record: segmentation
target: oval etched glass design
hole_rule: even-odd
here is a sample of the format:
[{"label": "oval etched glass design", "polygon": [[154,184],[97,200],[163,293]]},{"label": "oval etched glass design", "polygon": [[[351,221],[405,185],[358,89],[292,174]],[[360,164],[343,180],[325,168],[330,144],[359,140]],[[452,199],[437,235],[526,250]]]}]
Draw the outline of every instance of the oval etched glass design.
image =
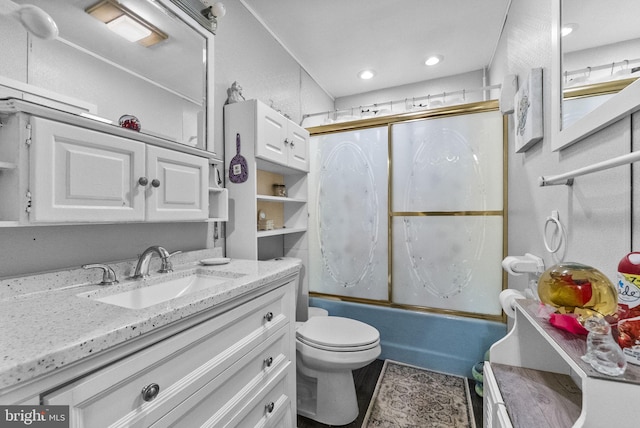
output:
[{"label": "oval etched glass design", "polygon": [[352,142],[343,141],[330,150],[321,166],[319,177],[317,204],[318,222],[318,240],[320,244],[323,267],[335,282],[345,287],[353,287],[363,280],[371,268],[378,239],[378,200],[372,168],[363,150]]}]

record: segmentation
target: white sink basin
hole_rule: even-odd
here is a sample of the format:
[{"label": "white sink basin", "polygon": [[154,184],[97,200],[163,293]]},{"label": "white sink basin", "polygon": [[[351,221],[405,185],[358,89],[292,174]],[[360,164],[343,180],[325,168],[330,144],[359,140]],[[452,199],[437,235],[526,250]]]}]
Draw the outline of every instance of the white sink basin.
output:
[{"label": "white sink basin", "polygon": [[151,306],[193,293],[207,289],[232,280],[233,278],[193,274],[189,276],[166,281],[153,285],[146,286],[107,296],[93,299],[102,302],[132,309],[139,309]]}]

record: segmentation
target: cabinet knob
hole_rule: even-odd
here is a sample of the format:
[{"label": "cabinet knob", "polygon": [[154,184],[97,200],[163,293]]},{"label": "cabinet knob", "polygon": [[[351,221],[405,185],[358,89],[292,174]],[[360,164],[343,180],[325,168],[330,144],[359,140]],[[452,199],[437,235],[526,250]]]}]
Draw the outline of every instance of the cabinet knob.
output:
[{"label": "cabinet knob", "polygon": [[156,398],[159,392],[160,388],[158,384],[154,383],[153,383],[144,387],[141,392],[143,400],[147,402],[149,402]]},{"label": "cabinet knob", "polygon": [[140,177],[138,181],[138,183],[142,186],[147,186],[149,181],[147,177]]},{"label": "cabinet knob", "polygon": [[273,313],[271,312],[267,312],[264,317],[264,319],[268,322],[272,321],[274,317]]},{"label": "cabinet knob", "polygon": [[154,188],[158,188],[159,187],[161,183],[160,180],[156,179],[153,179],[151,183],[151,184]]},{"label": "cabinet knob", "polygon": [[292,141],[289,143],[292,148],[295,147],[294,141]]},{"label": "cabinet knob", "polygon": [[265,409],[267,413],[272,413],[275,407],[275,406],[274,402],[271,402],[266,405],[265,404]]},{"label": "cabinet knob", "polygon": [[271,366],[273,363],[273,357],[269,357],[264,360],[264,365],[267,367],[271,367]]},{"label": "cabinet knob", "polygon": [[286,145],[290,144],[290,141],[286,138],[285,137],[284,144]]}]

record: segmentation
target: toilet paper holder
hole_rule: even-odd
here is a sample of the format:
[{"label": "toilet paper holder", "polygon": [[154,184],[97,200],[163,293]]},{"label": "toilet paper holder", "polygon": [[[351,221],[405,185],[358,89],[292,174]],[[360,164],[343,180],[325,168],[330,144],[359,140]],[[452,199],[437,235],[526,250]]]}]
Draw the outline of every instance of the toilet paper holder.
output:
[{"label": "toilet paper holder", "polygon": [[503,269],[508,273],[515,276],[521,275],[525,273],[539,275],[545,271],[544,262],[541,258],[526,252],[524,256],[507,256],[502,262]]}]

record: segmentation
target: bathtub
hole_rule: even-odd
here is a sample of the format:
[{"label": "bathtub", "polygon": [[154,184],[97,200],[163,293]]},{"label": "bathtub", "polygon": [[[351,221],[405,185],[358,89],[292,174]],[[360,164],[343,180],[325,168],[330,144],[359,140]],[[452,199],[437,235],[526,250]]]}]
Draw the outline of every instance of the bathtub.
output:
[{"label": "bathtub", "polygon": [[508,327],[505,323],[462,317],[412,311],[373,305],[332,300],[316,297],[310,297],[309,302],[310,306],[325,308],[332,316],[341,316],[358,320],[373,326],[380,332],[382,352],[379,358],[393,360],[440,372],[471,378],[471,369],[474,364],[483,360],[485,353],[493,343],[505,336]]}]

